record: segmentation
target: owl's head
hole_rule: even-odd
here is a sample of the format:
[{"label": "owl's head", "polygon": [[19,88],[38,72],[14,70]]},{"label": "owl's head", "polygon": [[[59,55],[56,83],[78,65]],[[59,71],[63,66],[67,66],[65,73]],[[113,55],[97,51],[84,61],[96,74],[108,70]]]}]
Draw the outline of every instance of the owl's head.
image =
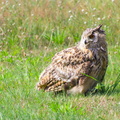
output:
[{"label": "owl's head", "polygon": [[89,49],[90,48],[96,48],[101,41],[101,39],[100,41],[102,34],[104,38],[105,36],[105,35],[104,31],[100,29],[102,26],[103,25],[100,25],[98,26],[97,27],[92,29],[93,28],[87,28],[83,33],[81,37],[81,40],[79,46],[80,44],[80,47]]}]

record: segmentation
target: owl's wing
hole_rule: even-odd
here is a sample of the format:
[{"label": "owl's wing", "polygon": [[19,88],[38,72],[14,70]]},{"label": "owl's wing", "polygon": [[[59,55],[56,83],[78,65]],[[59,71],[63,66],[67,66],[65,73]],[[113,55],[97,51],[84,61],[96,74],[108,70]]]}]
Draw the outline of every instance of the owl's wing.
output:
[{"label": "owl's wing", "polygon": [[94,65],[94,69],[96,69],[98,65],[95,65],[94,62],[94,56],[92,52],[90,50],[86,49],[82,50],[77,48],[78,47],[73,47],[64,50],[56,54],[55,55],[52,60],[52,62],[43,72],[40,77],[40,81],[37,86],[38,89],[44,89],[46,91],[60,91],[66,88],[64,87],[68,87],[65,89],[69,89],[69,87],[72,87],[76,85],[77,85],[81,78],[81,83],[82,85],[82,81],[84,84],[84,78],[85,80],[88,74],[89,76],[92,70]]}]

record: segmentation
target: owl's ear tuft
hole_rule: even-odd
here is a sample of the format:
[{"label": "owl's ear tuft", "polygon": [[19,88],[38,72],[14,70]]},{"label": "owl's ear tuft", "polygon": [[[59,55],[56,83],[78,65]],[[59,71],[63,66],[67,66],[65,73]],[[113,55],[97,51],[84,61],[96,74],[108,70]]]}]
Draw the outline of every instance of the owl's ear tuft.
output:
[{"label": "owl's ear tuft", "polygon": [[94,32],[99,31],[102,26],[103,25],[101,25],[97,26],[97,27],[93,29]]},{"label": "owl's ear tuft", "polygon": [[98,31],[100,33],[105,34],[105,31],[100,29],[102,26],[102,24],[93,29],[92,34],[94,34],[94,32]]}]

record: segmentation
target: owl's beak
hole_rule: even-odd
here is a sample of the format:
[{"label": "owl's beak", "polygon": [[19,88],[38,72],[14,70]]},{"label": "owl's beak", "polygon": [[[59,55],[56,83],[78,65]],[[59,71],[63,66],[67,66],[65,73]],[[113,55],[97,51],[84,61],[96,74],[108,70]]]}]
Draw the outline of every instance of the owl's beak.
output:
[{"label": "owl's beak", "polygon": [[94,41],[92,40],[94,39],[89,39],[90,42]]},{"label": "owl's beak", "polygon": [[84,43],[87,44],[90,42],[93,42],[93,40],[91,39],[87,40],[86,39]]}]

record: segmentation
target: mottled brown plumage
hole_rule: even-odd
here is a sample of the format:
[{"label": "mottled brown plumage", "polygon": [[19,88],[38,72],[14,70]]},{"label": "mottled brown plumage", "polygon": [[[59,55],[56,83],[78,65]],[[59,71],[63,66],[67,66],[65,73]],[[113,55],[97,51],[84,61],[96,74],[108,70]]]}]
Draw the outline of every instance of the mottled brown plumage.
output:
[{"label": "mottled brown plumage", "polygon": [[69,93],[74,94],[78,93],[82,93],[84,94],[90,90],[95,87],[98,82],[102,82],[104,78],[108,63],[107,46],[105,39],[105,35],[104,31],[100,29],[101,27],[101,25],[93,29],[91,29],[89,28],[84,31],[82,35],[81,40],[76,46],[66,49],[58,53],[56,53],[52,60],[52,63],[41,73],[40,77],[40,81],[36,86],[38,90],[42,89],[45,91],[55,91],[53,92],[66,91],[69,95]]}]

